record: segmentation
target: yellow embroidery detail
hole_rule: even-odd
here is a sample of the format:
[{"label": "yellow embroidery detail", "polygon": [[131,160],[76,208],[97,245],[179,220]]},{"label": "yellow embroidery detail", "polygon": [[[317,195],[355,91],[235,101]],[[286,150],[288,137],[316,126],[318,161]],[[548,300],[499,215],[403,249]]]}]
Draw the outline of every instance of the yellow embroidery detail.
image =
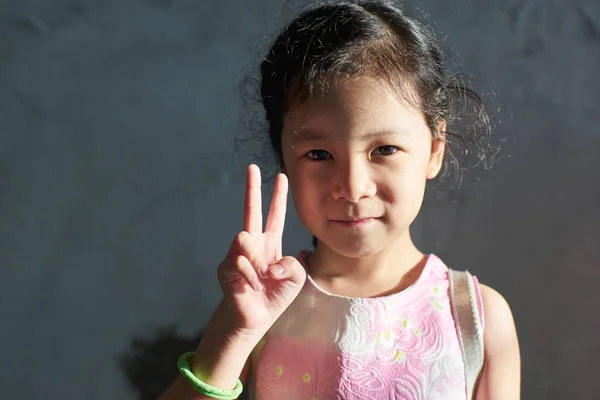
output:
[{"label": "yellow embroidery detail", "polygon": [[311,375],[309,373],[305,373],[303,377],[303,381],[306,383],[310,381],[311,379]]},{"label": "yellow embroidery detail", "polygon": [[436,299],[433,303],[434,307],[436,307],[436,308],[441,310],[442,308],[443,310],[443,307],[439,301],[437,300]]},{"label": "yellow embroidery detail", "polygon": [[281,366],[277,366],[276,369],[276,374],[280,376],[283,374],[283,367]]},{"label": "yellow embroidery detail", "polygon": [[438,295],[440,290],[440,288],[436,286],[436,287],[433,288],[433,293],[436,295]]},{"label": "yellow embroidery detail", "polygon": [[399,350],[397,350],[395,355],[395,359],[398,361],[403,361],[405,353],[403,351]]},{"label": "yellow embroidery detail", "polygon": [[414,333],[418,336],[421,335],[421,330],[419,329],[415,329]]},{"label": "yellow embroidery detail", "polygon": [[388,341],[390,339],[392,334],[391,330],[387,330],[385,333],[385,337]]},{"label": "yellow embroidery detail", "polygon": [[402,323],[403,327],[406,328],[408,327],[409,322],[408,318],[405,318]]}]

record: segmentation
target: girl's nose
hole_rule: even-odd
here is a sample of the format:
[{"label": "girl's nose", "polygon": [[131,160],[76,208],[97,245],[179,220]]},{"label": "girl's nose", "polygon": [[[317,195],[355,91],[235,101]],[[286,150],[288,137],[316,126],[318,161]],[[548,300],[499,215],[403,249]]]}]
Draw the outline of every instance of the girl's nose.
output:
[{"label": "girl's nose", "polygon": [[356,160],[345,163],[338,163],[335,170],[332,185],[332,195],[336,200],[341,199],[351,202],[357,202],[362,199],[373,197],[376,192],[376,185],[371,176],[371,172],[366,162]]}]

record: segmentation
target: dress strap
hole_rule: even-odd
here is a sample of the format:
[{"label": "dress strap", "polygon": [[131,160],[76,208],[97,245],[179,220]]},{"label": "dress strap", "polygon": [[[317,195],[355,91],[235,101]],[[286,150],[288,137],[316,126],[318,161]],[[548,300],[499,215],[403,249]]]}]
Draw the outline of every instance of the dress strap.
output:
[{"label": "dress strap", "polygon": [[472,275],[467,271],[456,271],[449,268],[450,295],[452,308],[463,359],[465,371],[466,389],[467,400],[472,400],[479,376],[483,367],[484,355],[482,325],[479,316],[478,304],[476,299]]}]

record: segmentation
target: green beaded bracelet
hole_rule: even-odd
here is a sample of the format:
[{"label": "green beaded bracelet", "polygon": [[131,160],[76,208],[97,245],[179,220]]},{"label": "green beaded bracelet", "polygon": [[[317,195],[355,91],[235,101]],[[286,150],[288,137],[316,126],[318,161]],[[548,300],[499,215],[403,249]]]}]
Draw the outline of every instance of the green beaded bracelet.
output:
[{"label": "green beaded bracelet", "polygon": [[242,392],[243,388],[241,381],[238,379],[235,388],[232,390],[222,390],[213,387],[204,382],[194,375],[191,369],[190,364],[191,361],[196,354],[195,352],[188,352],[181,355],[177,363],[178,368],[182,375],[194,389],[206,396],[216,399],[223,400],[234,400],[238,398]]}]

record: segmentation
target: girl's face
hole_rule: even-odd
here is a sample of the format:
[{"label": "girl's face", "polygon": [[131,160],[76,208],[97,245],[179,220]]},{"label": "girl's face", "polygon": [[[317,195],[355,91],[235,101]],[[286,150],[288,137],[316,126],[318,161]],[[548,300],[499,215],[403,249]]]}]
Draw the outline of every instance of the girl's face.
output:
[{"label": "girl's face", "polygon": [[284,116],[282,138],[283,159],[297,213],[304,225],[327,247],[347,257],[361,257],[374,254],[394,244],[407,230],[416,217],[422,204],[427,179],[435,177],[440,169],[444,151],[444,143],[432,139],[432,134],[421,112],[398,99],[388,84],[375,78],[357,77],[341,81],[335,91],[322,98],[316,98],[295,106]]}]

